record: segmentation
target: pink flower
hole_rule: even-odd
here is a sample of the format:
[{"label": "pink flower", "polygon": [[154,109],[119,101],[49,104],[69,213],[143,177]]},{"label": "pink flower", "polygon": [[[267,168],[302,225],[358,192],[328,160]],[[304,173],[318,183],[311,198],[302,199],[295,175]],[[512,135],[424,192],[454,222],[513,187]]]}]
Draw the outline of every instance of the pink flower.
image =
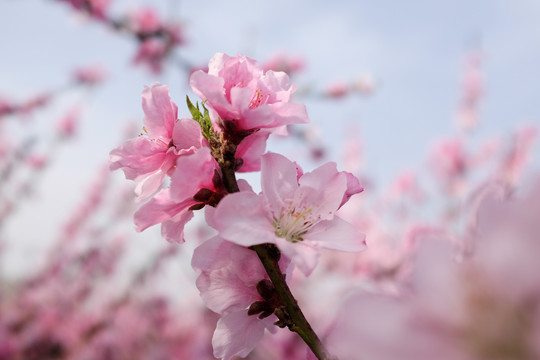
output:
[{"label": "pink flower", "polygon": [[162,64],[164,59],[167,55],[169,50],[166,43],[163,40],[156,38],[151,37],[141,42],[138,50],[133,61],[136,64],[142,64],[146,65],[156,74],[161,72],[162,68]]},{"label": "pink flower", "polygon": [[127,179],[137,181],[136,193],[140,199],[146,198],[157,191],[166,175],[173,169],[179,156],[191,154],[204,143],[198,123],[191,119],[183,119],[177,120],[177,107],[169,96],[169,90],[166,85],[155,84],[150,88],[146,87],[143,93],[143,108],[145,115],[143,129],[148,136],[141,135],[134,139],[129,140],[119,147],[110,152],[110,170],[123,169]]},{"label": "pink flower", "polygon": [[57,130],[59,134],[62,138],[69,138],[74,136],[76,131],[78,121],[80,117],[81,111],[81,106],[75,106],[66,113],[61,119],[57,126]]},{"label": "pink flower", "polygon": [[35,169],[41,169],[47,165],[48,161],[47,157],[43,155],[30,155],[26,160],[29,165]]},{"label": "pink flower", "polygon": [[60,0],[65,2],[70,3],[76,10],[84,12],[93,17],[97,19],[101,20],[105,19],[106,15],[106,11],[109,5],[110,0]]},{"label": "pink flower", "polygon": [[[266,328],[271,331],[276,328],[273,324],[278,318],[272,314],[266,314],[263,318],[248,314],[248,309],[254,302],[261,302],[263,298],[258,289],[268,277],[262,265],[255,252],[222,239],[218,237],[214,237],[201,245],[195,250],[192,261],[192,266],[197,270],[201,271],[196,283],[202,298],[208,307],[213,311],[222,315],[217,325],[212,341],[215,357],[227,360],[235,356],[245,357],[252,351],[263,336]],[[287,266],[286,259],[280,260],[280,266],[284,272]]]},{"label": "pink flower", "polygon": [[168,57],[175,46],[185,42],[180,24],[172,23],[166,23],[161,20],[157,12],[150,8],[143,8],[135,11],[128,20],[126,27],[139,41],[139,48],[134,60],[134,64],[142,64],[146,65],[155,73],[161,72],[164,60]]},{"label": "pink flower", "polygon": [[458,124],[465,130],[470,130],[476,127],[479,121],[479,112],[480,104],[484,92],[483,85],[482,62],[482,53],[475,51],[467,56],[465,73],[462,82],[462,92],[457,117]]},{"label": "pink flower", "polygon": [[432,169],[434,173],[447,189],[452,192],[460,190],[463,186],[464,178],[470,167],[470,157],[466,150],[464,143],[459,139],[451,139],[440,140],[433,148],[429,161]]},{"label": "pink flower", "polygon": [[75,70],[73,75],[75,79],[78,83],[90,85],[94,85],[99,83],[103,81],[106,75],[106,71],[103,67],[94,65],[95,66],[90,66],[79,68]]},{"label": "pink flower", "polygon": [[305,275],[309,275],[317,264],[321,247],[346,251],[359,251],[365,249],[364,234],[334,214],[352,194],[362,191],[357,181],[353,181],[351,174],[337,171],[335,163],[328,163],[299,177],[296,164],[278,154],[268,153],[262,156],[262,191],[260,195],[247,191],[228,195],[221,201],[211,219],[211,225],[217,229],[220,236],[227,240],[246,247],[264,243],[271,243],[277,245],[281,252],[290,259]]},{"label": "pink flower", "polygon": [[265,62],[262,66],[263,70],[266,71],[270,70],[277,71],[282,71],[290,75],[297,72],[301,71],[305,66],[303,58],[299,57],[300,56],[293,57],[284,53],[277,53]]},{"label": "pink flower", "polygon": [[328,86],[325,92],[325,95],[332,98],[341,98],[345,96],[349,93],[350,89],[349,90],[349,85],[343,82],[338,82],[336,81]]},{"label": "pink flower", "polygon": [[289,102],[294,87],[290,85],[288,75],[282,72],[269,71],[265,73],[256,61],[244,56],[232,57],[222,53],[218,53],[210,60],[208,72],[196,71],[190,76],[190,84],[195,93],[201,97],[211,109],[215,111],[221,120],[225,122],[229,121],[234,123],[238,130],[249,130],[263,128],[275,128],[284,125],[309,122],[304,105]]},{"label": "pink flower", "polygon": [[132,30],[137,33],[152,33],[158,31],[162,28],[162,24],[159,16],[155,10],[151,8],[142,8],[136,10],[132,15],[131,22]]}]

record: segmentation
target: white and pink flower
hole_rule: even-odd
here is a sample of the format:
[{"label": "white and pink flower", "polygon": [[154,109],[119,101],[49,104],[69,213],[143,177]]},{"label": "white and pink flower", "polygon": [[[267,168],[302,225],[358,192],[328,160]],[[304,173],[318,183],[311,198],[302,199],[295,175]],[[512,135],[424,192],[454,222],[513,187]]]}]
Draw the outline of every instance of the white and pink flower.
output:
[{"label": "white and pink flower", "polygon": [[286,257],[306,275],[310,274],[316,266],[321,248],[325,248],[346,251],[360,251],[365,249],[364,235],[355,227],[336,216],[336,212],[348,199],[351,195],[363,191],[355,177],[349,173],[337,171],[335,163],[327,163],[309,173],[299,175],[297,165],[280,154],[268,153],[262,156],[262,193],[258,195],[249,191],[232,194],[224,198],[213,213],[210,223],[218,230],[220,236],[227,240],[246,247],[266,243],[275,244]]}]

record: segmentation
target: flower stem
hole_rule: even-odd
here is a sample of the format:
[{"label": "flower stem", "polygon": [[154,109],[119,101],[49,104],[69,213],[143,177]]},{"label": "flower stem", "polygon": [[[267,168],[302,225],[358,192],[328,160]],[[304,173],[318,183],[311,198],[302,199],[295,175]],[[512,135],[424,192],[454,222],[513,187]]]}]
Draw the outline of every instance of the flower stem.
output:
[{"label": "flower stem", "polygon": [[332,358],[325,349],[320,340],[305,317],[285,280],[284,274],[282,274],[278,264],[278,260],[270,254],[276,253],[269,248],[274,245],[268,244],[261,244],[252,247],[257,253],[277,292],[286,308],[287,312],[291,319],[291,325],[289,329],[295,332],[300,336],[313,352],[317,359],[322,360],[331,360]]},{"label": "flower stem", "polygon": [[[275,255],[277,251],[274,245],[269,244],[256,245],[251,247],[257,254],[284,305],[290,319],[290,324],[287,324],[290,330],[297,333],[308,346],[319,360],[335,360],[335,358],[331,357],[305,317],[285,280],[285,276],[281,271],[278,264],[279,259]],[[234,167],[232,165],[235,161],[225,161],[220,163],[224,183],[226,190],[230,193],[238,192],[239,190],[235,175]]]}]

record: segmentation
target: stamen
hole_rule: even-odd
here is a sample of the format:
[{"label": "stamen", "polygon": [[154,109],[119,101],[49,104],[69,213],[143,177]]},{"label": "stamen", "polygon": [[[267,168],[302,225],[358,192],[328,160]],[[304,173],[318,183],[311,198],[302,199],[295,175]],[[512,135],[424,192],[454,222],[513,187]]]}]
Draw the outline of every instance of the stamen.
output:
[{"label": "stamen", "polygon": [[308,217],[308,214],[312,213],[312,208],[308,208],[304,207],[305,210],[301,212],[296,212],[296,208],[294,206],[292,209],[286,212],[278,218],[274,218],[275,235],[294,243],[301,241],[303,241],[303,237],[314,224],[319,221],[320,215],[316,218]]},{"label": "stamen", "polygon": [[258,107],[264,102],[268,99],[269,95],[268,94],[265,100],[262,93],[262,90],[256,90],[256,91],[251,101],[250,102],[249,109],[253,109]]}]

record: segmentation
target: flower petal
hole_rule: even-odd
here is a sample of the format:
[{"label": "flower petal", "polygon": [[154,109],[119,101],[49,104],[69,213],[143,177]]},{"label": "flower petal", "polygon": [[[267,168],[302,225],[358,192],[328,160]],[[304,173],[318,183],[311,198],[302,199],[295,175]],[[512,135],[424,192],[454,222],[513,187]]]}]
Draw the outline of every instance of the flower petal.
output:
[{"label": "flower petal", "polygon": [[261,179],[262,192],[270,207],[274,213],[279,215],[280,210],[289,206],[287,202],[293,199],[298,188],[297,175],[297,169],[294,163],[283,156],[275,153],[268,153],[262,156],[261,165],[261,170],[263,175]]},{"label": "flower petal", "polygon": [[199,149],[192,154],[179,157],[176,163],[176,168],[171,177],[170,193],[172,198],[178,202],[192,198],[197,192],[203,188],[214,190],[212,180],[215,170],[218,170],[218,165],[210,153],[210,148],[204,147]]},{"label": "flower petal", "polygon": [[275,316],[271,316],[265,319],[261,320],[254,316],[247,316],[247,310],[235,312],[225,315],[219,320],[212,340],[212,344],[214,349],[214,356],[221,359],[228,360],[234,356],[245,357],[254,349],[263,336],[265,328],[272,326],[272,323],[276,320]]},{"label": "flower petal", "polygon": [[181,212],[189,210],[187,209],[196,203],[192,198],[182,202],[176,202],[171,199],[169,189],[162,190],[146,203],[135,213],[134,218],[137,231],[142,231],[151,226],[162,222],[170,220]]},{"label": "flower petal", "polygon": [[366,250],[365,235],[353,225],[336,216],[330,221],[322,221],[312,227],[308,233],[304,235],[304,239],[318,244],[322,247],[330,249],[353,252]]},{"label": "flower petal", "polygon": [[223,238],[227,240],[246,247],[250,246],[274,241],[274,235],[273,222],[264,206],[262,198],[254,193],[248,192],[241,192],[228,195],[221,200],[212,218],[212,222],[216,229]]},{"label": "flower petal", "polygon": [[150,138],[157,138],[161,137],[171,139],[174,125],[177,119],[177,114],[178,110],[176,105],[171,99],[169,95],[169,90],[168,86],[156,83],[149,87],[145,87],[142,94],[142,105],[145,116],[144,122],[146,130]]},{"label": "flower petal", "polygon": [[183,150],[187,150],[193,147],[198,148],[202,147],[202,137],[200,125],[196,121],[192,119],[180,119],[175,123],[172,138],[174,145],[179,151]]},{"label": "flower petal", "polygon": [[223,78],[210,75],[200,70],[193,73],[190,77],[189,83],[194,92],[201,98],[209,101],[205,104],[217,112],[221,118],[228,119],[234,119],[238,117],[238,113],[234,111],[231,105],[226,98],[224,87],[225,82]]},{"label": "flower petal", "polygon": [[124,142],[121,146],[114,149],[110,152],[110,170],[122,169],[127,179],[134,180],[141,176],[151,173],[160,169],[165,159],[167,148],[161,143],[154,141],[142,136]]},{"label": "flower petal", "polygon": [[237,148],[236,154],[236,158],[242,159],[242,165],[238,171],[239,172],[244,172],[259,171],[261,166],[261,157],[266,148],[266,142],[271,132],[261,130],[244,138]]},{"label": "flower petal", "polygon": [[320,254],[320,250],[317,245],[317,244],[304,241],[293,243],[281,238],[276,238],[276,243],[281,252],[290,260],[293,265],[297,266],[300,271],[306,276],[309,276],[317,265]]}]

